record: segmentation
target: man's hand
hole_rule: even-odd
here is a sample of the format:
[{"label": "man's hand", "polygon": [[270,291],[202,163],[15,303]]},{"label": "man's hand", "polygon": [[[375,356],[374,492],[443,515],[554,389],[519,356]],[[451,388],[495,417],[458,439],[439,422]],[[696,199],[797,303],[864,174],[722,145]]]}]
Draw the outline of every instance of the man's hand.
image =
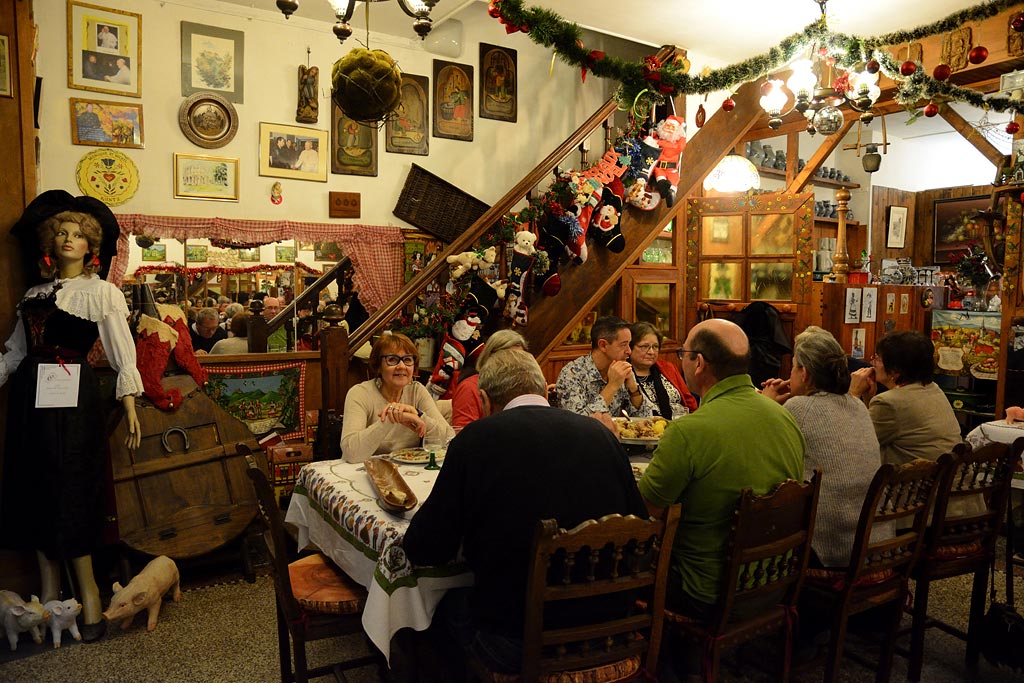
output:
[{"label": "man's hand", "polygon": [[[633,374],[632,364],[627,361],[612,361],[608,369],[608,385],[614,387],[616,390],[626,382],[627,378],[631,378]],[[631,391],[635,391],[637,387],[633,387]]]},{"label": "man's hand", "polygon": [[618,438],[619,433],[617,425],[610,415],[606,412],[596,412],[590,414],[590,417],[595,419],[607,428]]}]

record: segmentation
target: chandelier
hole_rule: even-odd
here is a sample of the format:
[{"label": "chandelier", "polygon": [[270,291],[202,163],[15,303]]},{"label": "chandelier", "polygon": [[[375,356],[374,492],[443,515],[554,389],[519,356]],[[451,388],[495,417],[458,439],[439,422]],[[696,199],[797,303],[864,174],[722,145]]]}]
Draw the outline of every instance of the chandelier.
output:
[{"label": "chandelier", "polygon": [[713,190],[724,193],[746,192],[760,187],[760,176],[755,166],[747,158],[734,154],[729,154],[722,159],[703,181],[704,190]]},{"label": "chandelier", "polygon": [[[410,17],[414,19],[413,26],[414,31],[423,39],[429,34],[432,28],[432,21],[429,14],[439,0],[397,0],[402,10]],[[342,44],[352,34],[353,30],[349,22],[355,10],[356,0],[327,0],[334,10],[337,20],[333,28],[333,32]],[[276,5],[287,18],[298,9],[298,0],[276,0]],[[364,0],[368,2],[378,2],[384,0]]]}]

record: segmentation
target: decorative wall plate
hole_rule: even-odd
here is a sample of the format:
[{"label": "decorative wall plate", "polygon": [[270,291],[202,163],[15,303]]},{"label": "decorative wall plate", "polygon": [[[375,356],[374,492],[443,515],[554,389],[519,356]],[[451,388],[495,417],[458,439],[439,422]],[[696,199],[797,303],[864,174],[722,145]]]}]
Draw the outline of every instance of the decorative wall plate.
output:
[{"label": "decorative wall plate", "polygon": [[238,115],[232,103],[217,93],[203,91],[192,94],[183,101],[178,112],[179,125],[184,135],[192,142],[198,146],[209,149],[222,147],[232,140],[238,129]]},{"label": "decorative wall plate", "polygon": [[82,157],[76,168],[76,178],[79,189],[86,195],[99,199],[109,206],[119,206],[132,198],[138,189],[139,173],[135,163],[125,154],[114,149],[104,148],[89,152]]}]

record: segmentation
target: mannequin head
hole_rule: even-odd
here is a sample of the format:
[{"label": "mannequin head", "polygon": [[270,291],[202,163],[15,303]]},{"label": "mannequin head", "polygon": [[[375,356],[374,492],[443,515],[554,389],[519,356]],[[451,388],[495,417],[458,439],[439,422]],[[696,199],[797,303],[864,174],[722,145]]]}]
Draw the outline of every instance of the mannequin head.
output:
[{"label": "mannequin head", "polygon": [[[62,211],[43,221],[38,227],[39,245],[43,257],[38,263],[41,275],[45,278],[51,279],[57,275],[59,270],[58,260],[55,253],[55,238],[63,223],[68,222],[77,223],[88,241],[89,250],[84,259],[84,268],[86,273],[91,274],[100,268],[93,264],[93,254],[99,254],[103,238],[102,228],[96,218],[89,214],[76,211]],[[48,265],[45,256],[50,256]]]}]

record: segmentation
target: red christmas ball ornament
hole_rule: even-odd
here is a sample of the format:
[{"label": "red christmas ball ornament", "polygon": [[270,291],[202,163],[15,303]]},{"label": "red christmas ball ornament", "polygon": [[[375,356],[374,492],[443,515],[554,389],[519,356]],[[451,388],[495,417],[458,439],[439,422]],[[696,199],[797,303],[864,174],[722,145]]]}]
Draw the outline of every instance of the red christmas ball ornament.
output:
[{"label": "red christmas ball ornament", "polygon": [[1012,120],[1007,124],[1005,129],[1007,133],[1012,135],[1018,133],[1020,129],[1020,124]]},{"label": "red christmas ball ornament", "polygon": [[1024,31],[1024,14],[1017,14],[1011,22],[1011,27],[1014,31],[1019,32]]},{"label": "red christmas ball ornament", "polygon": [[878,61],[874,59],[872,59],[866,62],[865,68],[868,73],[872,74],[876,74],[880,69],[880,65]]},{"label": "red christmas ball ornament", "polygon": [[722,109],[727,112],[732,112],[736,105],[735,100],[730,97],[726,99],[722,102]]},{"label": "red christmas ball ornament", "polygon": [[933,71],[933,77],[939,81],[944,81],[950,77],[952,71],[950,66],[946,64],[938,64]]},{"label": "red christmas ball ornament", "polygon": [[987,58],[989,53],[988,49],[979,45],[971,49],[968,55],[968,60],[975,65],[983,63]]},{"label": "red christmas ball ornament", "polygon": [[501,13],[500,9],[497,3],[492,1],[489,5],[488,10],[489,17],[496,18],[500,17]]},{"label": "red christmas ball ornament", "polygon": [[926,105],[923,111],[925,117],[933,117],[937,115],[939,111],[938,105],[934,103],[930,103]]},{"label": "red christmas ball ornament", "polygon": [[900,69],[900,73],[904,76],[910,76],[914,74],[917,70],[917,66],[912,60],[907,60],[901,64]]}]

